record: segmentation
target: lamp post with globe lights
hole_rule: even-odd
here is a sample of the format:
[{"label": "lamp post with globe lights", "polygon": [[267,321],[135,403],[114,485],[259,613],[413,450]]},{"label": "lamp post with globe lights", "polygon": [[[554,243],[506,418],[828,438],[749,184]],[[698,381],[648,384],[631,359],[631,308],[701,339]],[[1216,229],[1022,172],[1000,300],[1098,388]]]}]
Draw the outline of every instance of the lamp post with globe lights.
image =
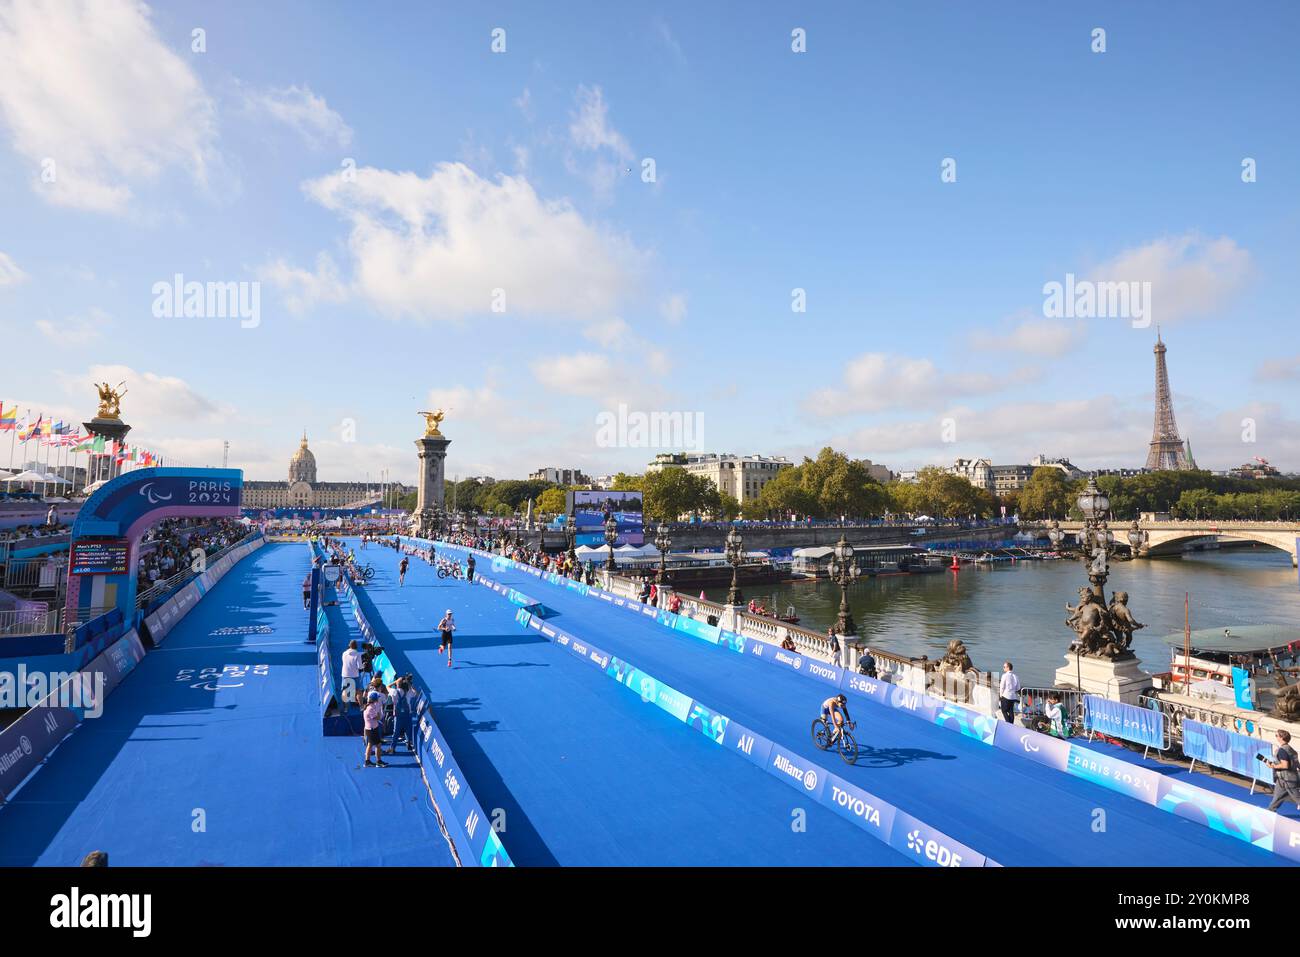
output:
[{"label": "lamp post with globe lights", "polygon": [[740,605],[744,598],[739,588],[738,569],[744,558],[743,545],[743,538],[734,525],[730,530],[725,541],[725,551],[728,562],[733,566],[733,573],[732,578],[726,601],[726,605],[735,606]]},{"label": "lamp post with globe lights", "polygon": [[609,555],[606,565],[606,569],[611,573],[615,571],[617,566],[614,555],[614,548],[617,538],[617,524],[612,514],[607,514],[603,524],[604,532],[604,537],[609,550]]},{"label": "lamp post with globe lights", "polygon": [[571,567],[577,567],[576,542],[576,521],[573,514],[569,514],[566,519],[565,529],[568,547],[567,554]]},{"label": "lamp post with globe lights", "polygon": [[668,582],[669,578],[666,567],[666,555],[673,544],[666,525],[661,522],[658,527],[653,543],[660,553],[660,562],[656,577],[657,584],[662,586]]},{"label": "lamp post with globe lights", "polygon": [[848,599],[848,587],[861,573],[854,560],[854,550],[843,534],[832,548],[830,571],[832,578],[839,584],[841,591],[841,602],[835,628],[837,634],[847,637],[856,636],[856,626],[850,610]]}]

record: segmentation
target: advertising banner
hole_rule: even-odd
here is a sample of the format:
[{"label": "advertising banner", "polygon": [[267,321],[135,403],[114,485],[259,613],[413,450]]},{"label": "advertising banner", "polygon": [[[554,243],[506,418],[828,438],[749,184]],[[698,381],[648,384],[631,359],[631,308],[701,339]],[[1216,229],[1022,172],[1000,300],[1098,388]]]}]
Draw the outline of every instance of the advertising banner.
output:
[{"label": "advertising banner", "polygon": [[418,727],[418,751],[426,782],[431,789],[437,792],[437,803],[456,847],[462,865],[495,866],[513,866],[495,830],[473,794],[446,741],[432,718],[431,709],[421,708]]},{"label": "advertising banner", "polygon": [[1127,704],[1095,695],[1085,695],[1085,725],[1089,730],[1158,749],[1164,749],[1164,716],[1161,711]]},{"label": "advertising banner", "polygon": [[896,811],[890,838],[890,845],[923,866],[940,867],[986,867],[985,856],[902,811]]},{"label": "advertising banner", "polygon": [[27,711],[0,733],[0,804],[4,803],[25,779],[65,737],[77,727],[80,719],[71,709],[52,706],[52,694],[50,707],[43,703]]},{"label": "advertising banner", "polygon": [[1156,807],[1216,831],[1268,850],[1274,850],[1274,835],[1277,828],[1277,815],[1263,808],[1200,788],[1185,781],[1161,776],[1158,783],[1159,791]]},{"label": "advertising banner", "polygon": [[118,685],[125,676],[131,672],[144,657],[145,651],[135,630],[131,630],[88,664],[82,671],[94,675],[103,675],[103,694],[106,698]]},{"label": "advertising banner", "polygon": [[987,744],[992,744],[999,723],[1005,723],[992,716],[980,714],[950,702],[945,702],[939,706],[934,721],[940,726]]},{"label": "advertising banner", "polygon": [[749,729],[738,722],[731,720],[727,726],[722,745],[762,768],[767,768],[774,744],[769,739]]},{"label": "advertising banner", "polygon": [[1131,797],[1146,804],[1155,804],[1162,775],[1152,770],[1128,763],[1123,760],[1079,744],[1069,743],[1070,752],[1066,769],[1067,773]]},{"label": "advertising banner", "polygon": [[993,745],[1002,750],[1009,751],[1058,771],[1066,772],[1069,762],[1071,745],[1067,741],[1004,721],[997,721],[995,728]]},{"label": "advertising banner", "polygon": [[1183,752],[1188,757],[1206,764],[1232,771],[1247,778],[1254,778],[1272,786],[1274,780],[1272,769],[1257,759],[1257,754],[1272,759],[1273,748],[1267,741],[1230,731],[1184,717],[1181,723],[1183,734]]}]

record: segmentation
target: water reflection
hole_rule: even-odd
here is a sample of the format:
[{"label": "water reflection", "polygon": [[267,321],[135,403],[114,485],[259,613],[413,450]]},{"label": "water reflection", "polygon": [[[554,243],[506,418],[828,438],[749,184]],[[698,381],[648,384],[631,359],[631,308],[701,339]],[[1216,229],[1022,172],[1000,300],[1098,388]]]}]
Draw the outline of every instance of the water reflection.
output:
[{"label": "water reflection", "polygon": [[[874,646],[902,655],[941,657],[950,638],[963,639],[977,668],[996,671],[1004,659],[1012,659],[1025,685],[1051,684],[1054,671],[1062,665],[1071,634],[1064,624],[1066,602],[1077,602],[1078,588],[1088,583],[1082,565],[1075,561],[1005,563],[989,566],[962,565],[961,572],[862,579],[850,587],[850,604],[860,632]],[[1161,637],[1183,629],[1184,593],[1190,594],[1192,628],[1207,628],[1246,624],[1294,624],[1300,638],[1300,586],[1287,554],[1263,547],[1247,551],[1197,553],[1179,558],[1112,563],[1107,596],[1117,589],[1130,592],[1130,609],[1147,627],[1135,635],[1134,647],[1148,672],[1166,671],[1170,652]],[[803,627],[824,631],[838,616],[839,587],[827,580],[748,589],[745,598],[760,598],[781,609],[793,604]],[[707,597],[721,601],[726,591],[721,588]]]}]

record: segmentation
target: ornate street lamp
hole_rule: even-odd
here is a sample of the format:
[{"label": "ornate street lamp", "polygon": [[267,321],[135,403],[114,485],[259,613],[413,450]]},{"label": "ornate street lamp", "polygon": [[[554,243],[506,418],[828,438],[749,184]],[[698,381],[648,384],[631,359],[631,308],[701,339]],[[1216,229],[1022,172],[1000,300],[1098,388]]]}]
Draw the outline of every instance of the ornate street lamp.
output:
[{"label": "ornate street lamp", "polygon": [[567,556],[572,566],[577,566],[576,545],[576,521],[574,515],[571,514],[567,516],[565,527],[568,545]]},{"label": "ornate street lamp", "polygon": [[1054,548],[1059,550],[1066,537],[1067,533],[1060,528],[1059,521],[1053,520],[1047,531],[1047,536],[1051,542]]},{"label": "ornate street lamp", "polygon": [[617,524],[612,514],[608,514],[605,519],[604,523],[604,537],[609,550],[609,556],[606,565],[606,569],[612,572],[616,570],[617,566],[614,556],[614,548],[617,538]]},{"label": "ornate street lamp", "polygon": [[1138,521],[1134,519],[1127,533],[1127,539],[1130,545],[1133,557],[1137,557],[1145,544],[1149,539],[1148,533],[1140,528]]},{"label": "ornate street lamp", "polygon": [[654,542],[655,546],[660,552],[661,558],[656,580],[659,585],[665,584],[668,580],[668,574],[666,568],[666,554],[673,544],[666,525],[661,522],[658,527]]},{"label": "ornate street lamp", "polygon": [[729,591],[726,600],[726,604],[734,606],[740,604],[744,599],[739,587],[738,570],[744,558],[743,545],[743,538],[734,525],[730,530],[725,541],[725,551],[727,559],[733,568],[733,575]]},{"label": "ornate street lamp", "polygon": [[[1084,517],[1084,528],[1080,535],[1081,547],[1088,562],[1087,573],[1092,588],[1080,589],[1080,600],[1078,606],[1066,606],[1072,615],[1065,621],[1078,636],[1070,648],[1076,652],[1076,680],[1081,681],[1081,674],[1078,670],[1078,658],[1083,655],[1115,659],[1132,656],[1129,647],[1134,629],[1144,627],[1134,619],[1127,606],[1127,593],[1117,592],[1111,604],[1107,606],[1104,589],[1109,573],[1108,558],[1116,539],[1105,520],[1110,508],[1110,501],[1091,477],[1076,503]],[[1135,520],[1127,531],[1128,542],[1135,552],[1147,538]],[[1049,530],[1049,537],[1056,541],[1056,536]]]},{"label": "ornate street lamp", "polygon": [[838,618],[835,626],[837,634],[850,637],[856,635],[856,627],[848,602],[848,587],[861,573],[854,559],[855,555],[853,547],[842,534],[839,540],[832,548],[830,572],[840,586],[841,592],[841,600]]}]

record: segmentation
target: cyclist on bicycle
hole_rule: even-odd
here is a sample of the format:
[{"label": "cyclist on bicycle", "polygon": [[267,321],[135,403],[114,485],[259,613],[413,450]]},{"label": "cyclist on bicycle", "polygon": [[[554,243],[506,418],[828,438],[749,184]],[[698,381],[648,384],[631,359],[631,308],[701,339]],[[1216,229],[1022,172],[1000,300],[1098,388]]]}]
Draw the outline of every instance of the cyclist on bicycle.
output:
[{"label": "cyclist on bicycle", "polygon": [[399,587],[404,584],[404,578],[408,568],[409,562],[407,557],[403,556],[399,563]]},{"label": "cyclist on bicycle", "polygon": [[821,715],[831,732],[828,742],[828,747],[834,744],[839,737],[845,724],[853,726],[847,708],[846,697],[843,693],[826,699],[821,705]]}]

